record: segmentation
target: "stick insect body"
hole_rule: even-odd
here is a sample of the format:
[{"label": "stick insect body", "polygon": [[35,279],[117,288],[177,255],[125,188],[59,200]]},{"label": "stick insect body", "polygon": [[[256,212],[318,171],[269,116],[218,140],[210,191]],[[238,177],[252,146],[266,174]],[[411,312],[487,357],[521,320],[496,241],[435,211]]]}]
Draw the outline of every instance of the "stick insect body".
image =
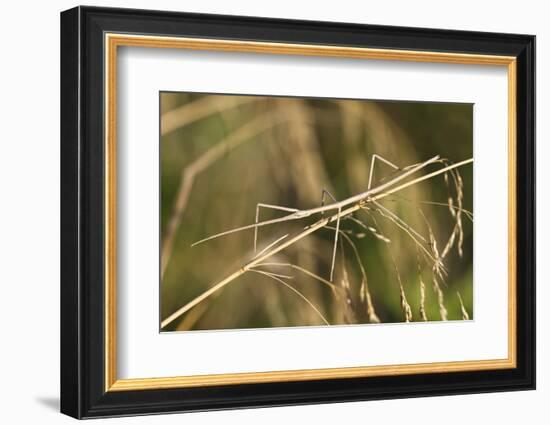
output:
[{"label": "stick insect body", "polygon": [[[305,218],[315,214],[322,214],[325,212],[337,210],[338,216],[336,222],[330,274],[330,283],[333,279],[338,239],[340,227],[341,213],[348,205],[362,202],[367,203],[369,199],[377,195],[390,188],[400,181],[431,164],[439,161],[440,157],[437,155],[424,162],[406,167],[402,169],[404,172],[388,181],[371,189],[375,160],[379,160],[397,170],[401,170],[398,166],[378,155],[374,154],[372,157],[368,184],[367,190],[355,195],[341,201],[337,201],[327,190],[323,189],[322,193],[321,206],[303,210],[281,206],[261,203],[257,204],[256,209],[256,219],[254,224],[249,225],[229,230],[208,237],[191,244],[194,246],[216,238],[237,232],[254,228],[254,251],[256,253],[258,228],[262,226],[293,220]],[[259,221],[259,214],[260,208],[267,208],[289,212],[291,213],[281,217],[264,221]],[[330,204],[324,205],[324,197],[326,193],[334,202]]]}]

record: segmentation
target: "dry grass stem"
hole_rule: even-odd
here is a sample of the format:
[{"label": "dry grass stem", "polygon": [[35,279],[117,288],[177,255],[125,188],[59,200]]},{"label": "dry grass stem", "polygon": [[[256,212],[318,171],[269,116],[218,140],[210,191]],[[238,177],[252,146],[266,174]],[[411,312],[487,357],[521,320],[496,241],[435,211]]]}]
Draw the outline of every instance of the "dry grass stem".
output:
[{"label": "dry grass stem", "polygon": [[[377,315],[373,304],[368,286],[368,282],[366,270],[361,259],[359,252],[356,245],[352,239],[347,235],[345,231],[339,230],[340,234],[343,238],[349,244],[352,249],[357,264],[360,270],[361,275],[360,300],[367,305],[365,305],[369,322],[374,323],[380,323],[380,319]],[[330,226],[326,227],[331,230],[337,230]],[[363,224],[360,220],[354,219],[358,222]],[[352,218],[351,214],[348,218]],[[343,247],[342,250],[343,253]]]},{"label": "dry grass stem", "polygon": [[271,243],[269,244],[255,255],[254,258],[261,256],[263,254],[278,243],[288,237],[288,234],[285,234]]},{"label": "dry grass stem", "polygon": [[457,290],[457,294],[459,299],[461,309],[462,317],[463,320],[469,320],[470,318],[469,314],[468,313],[464,306],[462,298],[459,292]]},{"label": "dry grass stem", "polygon": [[[403,312],[404,318],[407,323],[413,321],[412,310],[407,300],[402,281],[395,257],[390,247],[389,252],[392,264],[394,268],[398,282],[400,299],[400,305]],[[377,219],[373,216],[370,216],[376,225],[378,227]]]},{"label": "dry grass stem", "polygon": [[275,266],[280,267],[287,267],[301,272],[324,284],[334,291],[339,289],[332,283],[318,275],[304,268],[294,264],[288,263],[265,262],[267,263],[256,264],[255,268],[264,266],[267,267]]},{"label": "dry grass stem", "polygon": [[[371,226],[369,226],[364,223],[360,220],[352,216],[350,216],[346,218],[354,222],[364,229],[370,232],[373,236],[382,241],[386,243],[390,243],[391,241],[390,239],[382,234],[381,234],[379,230]],[[363,238],[365,234],[361,233],[356,233],[355,236],[359,239]]]},{"label": "dry grass stem", "polygon": [[426,310],[426,291],[425,284],[422,277],[422,270],[421,266],[419,252],[417,248],[417,270],[419,281],[420,292],[419,313],[423,321],[428,321]]},{"label": "dry grass stem", "polygon": [[400,290],[400,299],[401,307],[404,313],[405,321],[407,323],[412,321],[413,320],[412,311],[411,307],[406,298],[406,297],[403,286],[400,282],[399,286]]},{"label": "dry grass stem", "polygon": [[[386,199],[386,201],[392,202],[396,202],[397,200],[401,200],[412,203],[429,205],[442,206],[449,208],[449,204],[447,203],[430,201],[420,200],[412,200],[401,196],[395,195],[397,199]],[[451,208],[457,211],[459,210],[466,215],[467,218],[473,223],[473,213],[469,210],[452,205]]]},{"label": "dry grass stem", "polygon": [[351,286],[349,277],[346,265],[346,260],[345,251],[343,247],[343,243],[341,241],[340,245],[341,249],[341,265],[342,263],[341,272],[340,285],[344,292],[344,304],[343,308],[345,321],[349,324],[357,322],[357,317],[354,310],[352,294]]},{"label": "dry grass stem", "polygon": [[[442,256],[444,258],[453,245],[457,235],[458,239],[457,249],[459,257],[462,257],[463,253],[462,247],[463,245],[463,234],[462,215],[463,193],[463,182],[459,172],[456,170],[451,170],[449,172],[453,180],[456,197],[457,209],[454,208],[454,201],[452,196],[448,177],[448,173],[444,173],[445,181],[448,191],[448,205],[451,216],[456,219],[456,224],[446,246],[443,251]],[[448,160],[443,163],[449,164]]]},{"label": "dry grass stem", "polygon": [[299,291],[295,288],[284,281],[275,274],[270,273],[258,270],[253,269],[249,271],[251,271],[268,277],[288,288],[306,302],[317,314],[326,325],[331,325],[315,305],[306,297]]},{"label": "dry grass stem", "polygon": [[[414,229],[393,213],[385,208],[378,202],[374,202],[374,204],[382,208],[376,209],[379,214],[393,222],[395,224],[408,235],[430,260],[435,264],[438,260],[427,249],[417,238],[416,234],[423,240],[421,241],[426,241],[424,237],[419,234]],[[444,267],[442,263],[440,267]]]},{"label": "dry grass stem", "polygon": [[203,315],[209,307],[209,303],[208,301],[199,305],[194,309],[187,314],[183,320],[178,324],[177,329],[179,331],[185,331],[191,329],[194,325]]},{"label": "dry grass stem", "polygon": [[446,321],[448,316],[447,310],[445,306],[444,294],[439,281],[440,278],[443,282],[445,272],[442,261],[440,258],[436,240],[431,226],[428,220],[422,211],[420,210],[422,217],[423,217],[428,228],[430,240],[430,245],[432,249],[432,255],[436,260],[432,268],[432,279],[434,292],[436,293],[439,309],[441,320]]},{"label": "dry grass stem", "polygon": [[399,287],[400,297],[400,303],[404,316],[405,322],[409,322],[413,321],[412,310],[407,300],[401,278],[395,258],[391,250],[390,249],[390,254],[397,278],[398,283]]},{"label": "dry grass stem", "polygon": [[374,304],[373,306],[371,295],[369,291],[365,281],[363,281],[361,287],[360,293],[362,301],[366,304],[367,313],[368,319],[370,323],[380,323],[381,321],[375,311]]},{"label": "dry grass stem", "polygon": [[419,281],[420,287],[420,300],[419,313],[423,321],[428,321],[428,316],[427,318],[425,303],[426,301],[425,284],[421,277],[420,277]]}]

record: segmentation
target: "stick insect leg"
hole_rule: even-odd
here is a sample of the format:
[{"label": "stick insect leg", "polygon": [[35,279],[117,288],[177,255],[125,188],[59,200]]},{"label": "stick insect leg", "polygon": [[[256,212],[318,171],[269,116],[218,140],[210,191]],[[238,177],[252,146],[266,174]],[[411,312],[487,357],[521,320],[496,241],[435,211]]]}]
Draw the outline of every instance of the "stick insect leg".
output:
[{"label": "stick insect leg", "polygon": [[330,282],[333,282],[333,277],[335,264],[337,245],[340,225],[340,221],[341,207],[339,207],[338,210],[338,217],[337,217],[335,234],[333,250],[331,267],[330,276]]},{"label": "stick insect leg", "polygon": [[257,249],[257,245],[258,227],[257,225],[259,221],[259,216],[260,208],[265,208],[283,211],[290,212],[296,212],[300,210],[293,208],[292,208],[276,205],[260,203],[258,203],[256,207],[255,223],[254,232],[254,253],[256,253]]},{"label": "stick insect leg", "polygon": [[[327,190],[326,189],[322,189],[321,198],[321,206],[322,208],[325,204],[325,195],[328,195],[332,200],[332,201],[336,203],[337,201],[333,195]],[[322,210],[321,215],[325,214],[324,213]]]},{"label": "stick insect leg", "polygon": [[[338,215],[336,226],[336,230],[334,242],[332,259],[330,275],[330,282],[334,281],[333,280],[333,276],[335,264],[336,252],[337,247],[338,237],[340,222],[340,216]],[[337,203],[337,201],[333,195],[327,190],[323,188],[321,196],[321,207],[323,207],[325,203],[325,195],[331,198],[334,203]],[[342,208],[338,208],[338,214],[340,214]],[[322,210],[321,215],[325,214]]]},{"label": "stick insect leg", "polygon": [[372,180],[374,173],[374,168],[375,160],[379,160],[383,162],[396,170],[398,170],[401,168],[399,167],[388,160],[379,155],[375,154],[372,155],[368,185],[367,190],[371,189]]}]

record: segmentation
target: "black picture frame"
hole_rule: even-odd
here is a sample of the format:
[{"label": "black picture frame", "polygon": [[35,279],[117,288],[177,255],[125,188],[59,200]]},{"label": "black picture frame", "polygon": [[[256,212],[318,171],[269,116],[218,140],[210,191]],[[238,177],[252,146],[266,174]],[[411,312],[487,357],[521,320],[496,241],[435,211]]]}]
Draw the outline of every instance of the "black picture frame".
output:
[{"label": "black picture frame", "polygon": [[[252,407],[320,403],[535,389],[535,37],[527,35],[488,33],[228,16],[107,8],[77,7],[61,13],[61,412],[77,418],[83,418]],[[105,391],[104,260],[104,128],[104,36],[108,32],[289,43],[514,56],[517,61],[517,170],[517,336],[516,341],[517,367],[512,369],[286,382],[111,392]]]}]

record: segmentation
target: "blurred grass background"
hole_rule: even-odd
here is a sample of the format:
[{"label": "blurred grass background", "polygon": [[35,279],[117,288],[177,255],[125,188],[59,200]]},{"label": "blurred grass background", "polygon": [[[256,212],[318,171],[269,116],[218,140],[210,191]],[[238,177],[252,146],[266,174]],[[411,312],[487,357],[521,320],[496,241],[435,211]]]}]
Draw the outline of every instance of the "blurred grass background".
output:
[{"label": "blurred grass background", "polygon": [[[184,180],[187,194],[169,254],[163,253],[165,266],[161,281],[161,318],[166,317],[253,257],[253,230],[247,230],[191,247],[192,243],[213,234],[254,222],[256,203],[261,202],[303,209],[319,206],[323,187],[341,200],[366,190],[372,154],[378,154],[402,167],[428,159],[437,154],[454,162],[472,157],[473,105],[463,104],[217,95],[164,92],[160,94],[161,110],[161,235],[163,244],[169,232],[169,223]],[[219,329],[321,325],[320,317],[301,299],[285,287],[264,276],[246,273],[162,330]],[[368,234],[355,242],[367,274],[372,303],[381,322],[404,322],[393,256],[415,321],[421,319],[417,248],[407,234],[380,215],[375,215],[377,230],[392,241],[388,244]],[[413,201],[447,202],[448,190],[441,176],[406,189],[381,202],[427,238],[428,230],[419,208],[431,224],[439,247],[444,246],[453,229],[454,220],[446,206],[419,204]],[[464,217],[464,256],[460,258],[455,247],[444,261],[449,273],[443,288],[449,320],[462,319],[458,290],[469,315],[473,319],[472,222]],[[329,277],[334,233],[324,229],[306,237],[273,260],[296,264],[325,277]],[[290,283],[316,305],[331,324],[368,323],[366,311],[356,311],[352,320],[330,289],[295,271]],[[285,234],[308,224],[308,220],[262,227],[259,232],[259,248]],[[426,284],[426,312],[429,320],[440,320],[437,298],[432,288],[431,267],[421,259],[422,278]],[[343,245],[353,304],[359,304],[361,276],[350,248]],[[464,208],[472,211],[473,180],[472,165],[459,168],[464,184]],[[375,170],[375,182],[392,174],[390,167],[378,163]],[[339,252],[335,282],[342,278],[343,258]],[[285,213],[262,210],[262,221]],[[342,221],[342,229],[359,230],[350,221]],[[372,219],[358,212],[356,216],[373,226]],[[289,274],[287,269],[276,272]]]}]

